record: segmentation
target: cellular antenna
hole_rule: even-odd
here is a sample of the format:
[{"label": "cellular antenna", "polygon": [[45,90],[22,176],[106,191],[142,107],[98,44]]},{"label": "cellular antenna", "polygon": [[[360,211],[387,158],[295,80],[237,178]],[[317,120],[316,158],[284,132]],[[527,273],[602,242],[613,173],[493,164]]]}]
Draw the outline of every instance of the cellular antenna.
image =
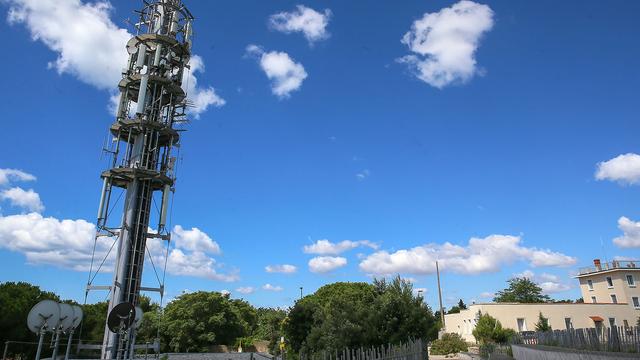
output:
[{"label": "cellular antenna", "polygon": [[[158,287],[142,286],[143,268],[146,254],[153,259],[146,245],[147,239],[162,240],[168,244],[170,237],[167,221],[167,215],[176,180],[173,168],[176,156],[173,152],[180,142],[181,126],[187,122],[187,95],[183,87],[182,80],[191,56],[193,16],[180,0],[145,0],[141,10],[135,12],[140,18],[133,24],[135,34],[121,51],[128,53],[128,62],[122,73],[122,80],[117,84],[120,91],[115,120],[109,130],[114,140],[106,151],[111,156],[110,167],[101,174],[102,186],[97,215],[96,243],[106,238],[112,238],[117,245],[113,247],[117,253],[112,283],[105,286],[97,286],[92,283],[110,254],[92,263],[86,290],[110,290],[108,312],[109,316],[120,303],[129,303],[134,307],[140,304],[140,291],[154,291],[160,293],[161,303],[164,293],[164,277],[157,277]],[[107,322],[102,347],[101,359],[114,359],[122,354],[129,356],[125,350],[132,349],[135,342],[135,327],[125,331],[112,332]],[[124,194],[120,203],[120,196],[112,196],[114,192]],[[154,227],[158,230],[154,233],[147,230]]]}]

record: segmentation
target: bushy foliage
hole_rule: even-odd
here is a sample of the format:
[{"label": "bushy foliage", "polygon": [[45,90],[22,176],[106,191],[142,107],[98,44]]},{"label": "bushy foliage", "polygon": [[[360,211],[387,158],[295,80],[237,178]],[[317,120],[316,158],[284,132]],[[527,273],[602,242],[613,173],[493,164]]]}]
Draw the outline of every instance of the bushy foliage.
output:
[{"label": "bushy foliage", "polygon": [[455,333],[444,333],[441,339],[436,340],[432,342],[430,353],[434,355],[445,355],[458,353],[464,351],[468,351],[468,347],[466,343],[461,336]]},{"label": "bushy foliage", "polygon": [[[9,340],[18,341],[34,341],[35,335],[29,331],[26,325],[27,316],[31,308],[41,300],[49,299],[57,301],[60,301],[59,297],[55,294],[41,290],[38,286],[31,285],[25,282],[5,282],[0,285],[0,309],[2,309],[0,324],[0,344],[4,345],[5,341]],[[30,350],[24,350],[28,352],[28,356],[32,355]]]},{"label": "bushy foliage", "polygon": [[535,325],[536,332],[537,331],[545,332],[553,330],[552,329],[550,325],[548,318],[544,317],[542,313],[540,311],[538,321]]},{"label": "bushy foliage", "polygon": [[540,303],[550,301],[550,297],[542,293],[542,288],[526,277],[516,278],[518,277],[508,280],[509,286],[505,289],[497,292],[493,302],[505,302],[528,303]]},{"label": "bushy foliage", "polygon": [[488,314],[482,314],[479,319],[472,333],[476,340],[482,344],[493,343],[503,343],[508,342],[516,333],[511,329],[504,329],[499,321]]},{"label": "bushy foliage", "polygon": [[437,331],[435,327],[435,319],[430,309],[424,302],[422,296],[415,296],[411,284],[398,277],[392,281],[376,280],[373,284],[363,283],[335,283],[321,287],[314,295],[309,295],[298,301],[290,311],[285,329],[286,336],[293,351],[298,352],[311,353],[323,350],[334,350],[346,347],[375,346],[390,343],[398,343],[413,338],[435,338]]}]

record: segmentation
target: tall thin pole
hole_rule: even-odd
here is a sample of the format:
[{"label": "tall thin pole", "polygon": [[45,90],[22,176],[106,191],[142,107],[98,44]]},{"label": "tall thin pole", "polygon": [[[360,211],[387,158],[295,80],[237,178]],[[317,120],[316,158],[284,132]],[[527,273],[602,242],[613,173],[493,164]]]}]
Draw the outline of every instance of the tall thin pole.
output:
[{"label": "tall thin pole", "polygon": [[300,290],[300,299],[304,298],[303,297],[303,288],[301,285]]},{"label": "tall thin pole", "polygon": [[436,261],[437,280],[438,288],[439,299],[440,313],[441,321],[442,325],[442,329],[445,329],[445,323],[444,310],[442,302],[442,295],[440,281],[440,276],[438,262]]}]

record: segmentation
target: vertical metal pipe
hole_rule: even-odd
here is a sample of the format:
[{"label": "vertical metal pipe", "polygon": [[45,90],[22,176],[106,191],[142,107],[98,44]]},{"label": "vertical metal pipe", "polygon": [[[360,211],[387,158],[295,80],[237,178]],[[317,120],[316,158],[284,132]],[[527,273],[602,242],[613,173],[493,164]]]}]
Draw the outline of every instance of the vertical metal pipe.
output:
[{"label": "vertical metal pipe", "polygon": [[107,177],[104,177],[103,181],[103,185],[100,198],[98,213],[97,217],[98,223],[98,225],[100,225],[102,218],[103,220],[104,208],[104,199],[105,201],[107,187],[108,179]]},{"label": "vertical metal pipe", "polygon": [[53,351],[52,356],[52,360],[56,360],[57,355],[58,351],[60,334],[60,330],[58,328],[55,333],[55,342]]},{"label": "vertical metal pipe", "polygon": [[140,84],[140,88],[138,93],[137,104],[137,108],[136,112],[137,114],[141,114],[144,112],[146,95],[148,82],[148,75],[143,75],[141,78]]},{"label": "vertical metal pipe", "polygon": [[45,332],[43,327],[40,331],[40,336],[36,355],[35,360],[40,360],[42,347],[44,340]]},{"label": "vertical metal pipe", "polygon": [[66,351],[65,356],[65,360],[68,360],[69,358],[71,348],[72,344],[72,339],[74,331],[75,330],[71,329],[69,335]]},{"label": "vertical metal pipe", "polygon": [[10,341],[5,341],[4,351],[3,352],[3,356],[2,360],[6,360],[8,352],[8,349]]},{"label": "vertical metal pipe", "polygon": [[438,261],[436,261],[437,281],[438,286],[439,302],[440,310],[440,314],[442,325],[442,329],[445,330],[445,324],[444,309],[442,303],[442,295],[440,283],[440,275],[439,270]]}]

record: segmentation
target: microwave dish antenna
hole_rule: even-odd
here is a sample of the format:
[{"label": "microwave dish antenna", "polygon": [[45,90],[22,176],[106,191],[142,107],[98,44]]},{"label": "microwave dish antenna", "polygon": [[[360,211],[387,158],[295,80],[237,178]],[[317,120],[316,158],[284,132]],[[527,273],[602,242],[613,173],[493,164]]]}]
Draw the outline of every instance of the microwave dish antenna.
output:
[{"label": "microwave dish antenna", "polygon": [[135,309],[134,305],[128,302],[124,302],[115,306],[109,314],[108,316],[107,323],[110,330],[114,333],[118,333],[123,331],[127,329],[134,323],[135,319]]},{"label": "microwave dish antenna", "polygon": [[58,303],[52,300],[42,300],[33,307],[30,311],[27,318],[27,323],[28,327],[33,333],[38,334],[48,331],[54,331],[60,322],[60,308]]},{"label": "microwave dish antenna", "polygon": [[74,315],[74,309],[72,305],[64,303],[59,303],[60,311],[60,322],[58,327],[61,331],[65,332],[69,330],[73,327]]}]

